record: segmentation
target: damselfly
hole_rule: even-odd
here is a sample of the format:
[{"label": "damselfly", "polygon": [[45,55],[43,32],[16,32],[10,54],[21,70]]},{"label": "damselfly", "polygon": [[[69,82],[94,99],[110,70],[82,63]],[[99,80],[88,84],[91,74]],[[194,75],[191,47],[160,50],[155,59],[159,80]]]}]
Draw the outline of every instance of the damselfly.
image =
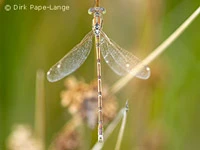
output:
[{"label": "damselfly", "polygon": [[[123,49],[110,39],[108,37],[102,30],[103,26],[103,15],[106,11],[104,8],[99,6],[99,1],[97,0],[95,6],[89,9],[88,12],[89,14],[93,14],[92,29],[82,40],[79,44],[78,44],[67,54],[50,69],[47,73],[47,78],[50,82],[54,82],[59,80],[70,74],[79,68],[84,62],[87,58],[91,50],[92,46],[92,40],[94,35],[94,39],[95,38],[97,66],[98,93],[98,139],[100,142],[103,141],[103,124],[102,101],[102,92],[101,69],[101,54],[110,68],[118,75],[125,75],[132,72],[132,70],[136,65],[140,63],[140,60],[135,56],[129,52]],[[142,79],[148,79],[150,75],[150,68],[146,66],[143,66],[143,70],[135,76]]]}]

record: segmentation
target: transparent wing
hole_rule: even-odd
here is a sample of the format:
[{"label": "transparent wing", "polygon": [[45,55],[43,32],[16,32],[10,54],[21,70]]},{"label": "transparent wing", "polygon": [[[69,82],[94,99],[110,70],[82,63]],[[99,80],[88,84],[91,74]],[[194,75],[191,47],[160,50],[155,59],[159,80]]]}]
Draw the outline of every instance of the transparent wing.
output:
[{"label": "transparent wing", "polygon": [[[141,62],[138,58],[131,53],[123,49],[110,39],[108,37],[102,30],[101,32],[101,39],[100,46],[102,55],[104,58],[106,62],[113,71],[119,75],[126,75],[127,73],[131,73],[131,71],[137,64]],[[142,70],[135,76],[142,79],[148,79],[150,76],[150,69],[148,66],[144,66]]]},{"label": "transparent wing", "polygon": [[50,82],[54,82],[59,80],[70,74],[79,68],[84,62],[88,56],[91,50],[92,44],[92,39],[93,35],[92,31],[85,36],[79,44],[78,44],[68,53],[58,62],[53,66],[50,69],[47,73],[47,78]]}]

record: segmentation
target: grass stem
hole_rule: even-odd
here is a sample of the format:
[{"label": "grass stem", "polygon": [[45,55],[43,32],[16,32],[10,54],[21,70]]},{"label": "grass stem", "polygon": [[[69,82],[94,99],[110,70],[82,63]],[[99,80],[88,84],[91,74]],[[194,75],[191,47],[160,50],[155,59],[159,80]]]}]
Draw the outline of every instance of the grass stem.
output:
[{"label": "grass stem", "polygon": [[127,111],[127,107],[126,107],[124,108],[123,108],[119,111],[117,115],[114,119],[109,125],[106,129],[104,133],[104,142],[102,143],[101,143],[97,141],[96,143],[91,150],[101,150],[103,147],[105,142],[108,138],[112,133],[116,127],[119,123],[122,118],[125,111]]},{"label": "grass stem", "polygon": [[191,15],[187,20],[171,34],[165,41],[161,44],[150,54],[140,63],[134,68],[132,69],[131,73],[120,79],[111,87],[111,92],[114,93],[118,92],[121,88],[122,88],[133,78],[142,70],[143,66],[145,66],[152,62],[155,59],[162,53],[178,38],[186,29],[197,17],[200,13],[200,7],[198,7]]},{"label": "grass stem", "polygon": [[121,126],[118,137],[116,145],[115,150],[120,150],[121,145],[122,141],[125,128],[127,120],[128,105],[128,100],[126,103],[125,109],[123,113],[123,118]]},{"label": "grass stem", "polygon": [[34,130],[37,137],[41,140],[43,145],[43,149],[45,149],[45,93],[45,89],[44,85],[45,75],[43,70],[38,70],[36,76],[36,91],[35,108],[35,130]]}]

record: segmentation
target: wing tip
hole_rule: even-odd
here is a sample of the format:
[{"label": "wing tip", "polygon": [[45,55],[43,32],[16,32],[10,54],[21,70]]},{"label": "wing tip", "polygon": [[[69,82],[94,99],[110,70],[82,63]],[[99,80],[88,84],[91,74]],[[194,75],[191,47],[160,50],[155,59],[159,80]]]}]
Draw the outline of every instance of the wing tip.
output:
[{"label": "wing tip", "polygon": [[58,80],[54,78],[53,78],[51,74],[50,70],[49,70],[46,75],[48,81],[51,82],[56,82]]},{"label": "wing tip", "polygon": [[146,66],[145,68],[147,72],[147,74],[143,79],[147,80],[148,79],[149,79],[151,75],[151,71],[150,67]]},{"label": "wing tip", "polygon": [[[141,74],[141,72],[140,71],[138,75],[136,75],[136,77],[145,80],[149,79],[151,75],[151,70],[150,67],[147,66],[145,66],[145,70],[142,71],[143,73]],[[143,71],[145,71],[143,72]],[[144,72],[145,72],[145,73]]]}]

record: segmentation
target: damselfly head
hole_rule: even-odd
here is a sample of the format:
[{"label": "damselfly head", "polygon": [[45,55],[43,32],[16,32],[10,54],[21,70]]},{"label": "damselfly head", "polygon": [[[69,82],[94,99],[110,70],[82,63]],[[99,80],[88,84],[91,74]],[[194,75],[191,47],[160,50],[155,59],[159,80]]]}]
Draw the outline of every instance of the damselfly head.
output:
[{"label": "damselfly head", "polygon": [[96,13],[105,14],[106,13],[106,9],[102,7],[93,7],[88,10],[88,14],[91,14],[89,15]]}]

